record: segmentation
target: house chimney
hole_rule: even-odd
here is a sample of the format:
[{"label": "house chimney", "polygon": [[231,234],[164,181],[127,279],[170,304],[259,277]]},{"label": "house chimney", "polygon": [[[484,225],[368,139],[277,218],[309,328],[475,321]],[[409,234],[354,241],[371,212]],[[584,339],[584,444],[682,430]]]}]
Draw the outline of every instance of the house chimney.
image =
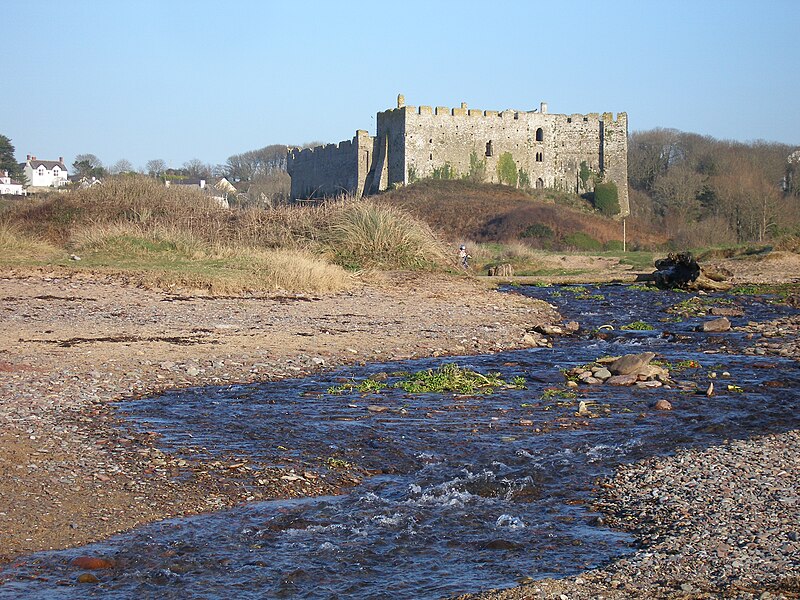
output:
[{"label": "house chimney", "polygon": [[59,158],[59,162],[62,163],[63,163],[63,156],[60,156]]},{"label": "house chimney", "polygon": [[27,156],[27,161],[33,160],[32,159],[32,157],[29,153]]}]

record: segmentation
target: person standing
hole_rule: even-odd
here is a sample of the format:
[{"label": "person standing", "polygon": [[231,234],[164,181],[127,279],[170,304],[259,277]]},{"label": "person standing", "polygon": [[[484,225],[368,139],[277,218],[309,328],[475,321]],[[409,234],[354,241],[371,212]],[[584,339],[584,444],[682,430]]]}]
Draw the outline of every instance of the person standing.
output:
[{"label": "person standing", "polygon": [[466,246],[462,244],[459,250],[459,263],[461,267],[465,270],[469,269],[468,261],[471,256],[467,253]]}]

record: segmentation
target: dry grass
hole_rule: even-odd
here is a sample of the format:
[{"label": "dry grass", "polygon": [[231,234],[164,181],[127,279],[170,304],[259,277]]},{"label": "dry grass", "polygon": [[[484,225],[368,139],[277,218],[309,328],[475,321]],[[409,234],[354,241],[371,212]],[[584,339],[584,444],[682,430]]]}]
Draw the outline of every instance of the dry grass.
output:
[{"label": "dry grass", "polygon": [[[221,293],[281,289],[319,293],[345,289],[354,282],[345,270],[372,273],[376,270],[445,269],[455,266],[456,251],[445,246],[433,231],[438,231],[457,244],[469,239],[473,261],[478,270],[489,263],[510,262],[518,272],[532,271],[547,262],[544,253],[536,251],[522,234],[531,224],[546,224],[561,241],[579,230],[602,242],[620,238],[620,223],[589,213],[579,198],[547,190],[533,196],[508,187],[457,182],[424,182],[368,200],[341,198],[312,206],[282,206],[271,210],[259,207],[224,209],[198,191],[167,187],[145,177],[115,177],[86,190],[0,205],[0,218],[6,225],[1,234],[6,264],[26,265],[53,264],[68,268],[120,273],[146,286],[199,288]],[[80,263],[66,259],[72,252],[82,257]]]},{"label": "dry grass", "polygon": [[336,257],[337,262],[358,268],[422,269],[444,264],[446,260],[445,248],[425,223],[394,207],[367,201],[348,203],[333,216],[324,236],[324,242]]},{"label": "dry grass", "polygon": [[135,274],[139,283],[153,287],[187,287],[219,293],[249,292],[280,289],[295,292],[306,291],[320,293],[341,291],[353,285],[352,279],[343,268],[301,249],[274,249],[249,246],[236,246],[203,240],[182,229],[158,224],[113,223],[106,225],[95,225],[76,231],[72,238],[72,248],[81,255],[81,267],[104,270],[123,270]]},{"label": "dry grass", "polygon": [[800,254],[800,234],[794,234],[792,235],[787,235],[783,237],[774,244],[774,249],[778,251],[785,251]]},{"label": "dry grass", "polygon": [[[51,249],[62,257],[52,263],[75,269],[92,269],[125,274],[141,284],[162,287],[178,286],[220,291],[285,289],[290,291],[333,292],[352,286],[353,280],[344,269],[384,268],[401,269],[430,268],[445,255],[429,227],[399,210],[347,197],[315,206],[286,206],[278,208],[223,209],[200,193],[162,186],[157,182],[143,177],[118,177],[86,190],[15,203],[4,208],[3,220],[9,224],[6,245],[13,244],[20,248],[12,262],[33,264],[33,245],[22,246],[19,240],[45,237],[51,245],[39,247]],[[65,259],[71,253],[80,255],[80,263]]]},{"label": "dry grass", "polygon": [[58,255],[59,249],[47,242],[33,235],[26,233],[15,225],[0,221],[0,261],[5,263],[23,259],[27,259],[35,261],[43,261]]}]

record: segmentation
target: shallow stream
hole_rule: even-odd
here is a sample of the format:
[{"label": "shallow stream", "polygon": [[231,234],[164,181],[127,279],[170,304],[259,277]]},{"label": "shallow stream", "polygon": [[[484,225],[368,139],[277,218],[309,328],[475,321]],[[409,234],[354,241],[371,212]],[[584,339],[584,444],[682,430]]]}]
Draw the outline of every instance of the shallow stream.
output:
[{"label": "shallow stream", "polygon": [[[345,461],[378,473],[341,496],[254,503],[238,508],[151,524],[88,547],[33,555],[21,565],[0,570],[0,596],[35,598],[167,598],[206,597],[434,598],[490,588],[511,586],[524,579],[576,574],[633,551],[631,537],[600,525],[590,507],[598,478],[609,476],[620,463],[672,452],[678,447],[715,445],[725,439],[797,428],[800,375],[794,360],[742,354],[751,342],[741,333],[703,334],[693,330],[707,316],[676,320],[666,309],[692,296],[684,293],[640,291],[626,286],[520,287],[509,291],[542,298],[558,306],[565,318],[580,321],[581,333],[555,339],[555,348],[355,367],[283,382],[176,391],[120,405],[125,418],[145,430],[160,432],[162,449],[175,451],[188,445],[204,447],[211,458],[234,454],[260,464],[306,468],[321,461]],[[527,380],[526,390],[503,390],[487,396],[411,395],[397,389],[369,395],[327,393],[328,388],[347,378],[362,379],[378,373],[389,373],[438,367],[445,362]],[[685,385],[654,389],[582,385],[576,398],[563,397],[547,389],[565,390],[562,370],[590,362],[600,357],[648,351],[675,367],[671,376]],[[705,303],[742,307],[745,317],[731,318],[734,326],[773,319],[794,310],[760,297],[709,294]],[[99,574],[100,584],[78,585],[72,559],[85,554],[112,557],[119,567]],[[655,327],[648,331],[623,331],[620,326],[639,320]],[[653,403],[665,397],[675,406],[672,412],[653,411]],[[715,396],[704,395],[711,373],[717,373]],[[576,415],[580,400],[587,401],[592,417]],[[686,390],[694,382],[699,391]]]}]

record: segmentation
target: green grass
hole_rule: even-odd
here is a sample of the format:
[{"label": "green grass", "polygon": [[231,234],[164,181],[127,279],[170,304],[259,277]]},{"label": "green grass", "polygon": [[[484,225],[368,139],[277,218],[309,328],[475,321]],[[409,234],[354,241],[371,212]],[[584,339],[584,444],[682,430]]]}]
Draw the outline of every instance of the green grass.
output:
[{"label": "green grass", "polygon": [[349,382],[344,383],[338,386],[332,386],[327,389],[327,393],[338,395],[355,392],[363,394],[378,393],[387,388],[387,384],[383,382],[372,379],[366,379],[359,382],[354,380]]},{"label": "green grass", "polygon": [[463,368],[454,363],[447,363],[436,369],[428,369],[413,373],[406,373],[396,382],[389,384],[369,379],[348,382],[341,385],[328,388],[328,393],[335,394],[345,394],[354,392],[363,393],[378,393],[386,389],[399,389],[411,394],[430,393],[452,393],[469,395],[482,394],[487,394],[499,388],[512,389],[525,389],[526,382],[523,377],[515,377],[508,381],[504,380],[499,373],[490,373],[485,375],[473,370]]},{"label": "green grass", "polygon": [[559,388],[546,388],[540,398],[541,400],[564,399],[573,399],[577,397],[576,392],[570,390],[566,390]]},{"label": "green grass", "polygon": [[656,256],[656,252],[642,251],[638,251],[620,252],[615,251],[613,252],[606,252],[601,255],[606,256],[619,258],[620,264],[631,265],[632,269],[638,271],[655,270],[654,263]]},{"label": "green grass", "polygon": [[774,296],[778,302],[785,302],[791,296],[800,293],[800,284],[792,283],[784,284],[758,284],[742,285],[734,287],[730,293],[740,295]]},{"label": "green grass", "polygon": [[732,300],[725,298],[712,298],[697,296],[692,296],[666,309],[668,313],[680,315],[684,317],[693,316],[699,316],[707,313],[710,308],[719,305],[728,305],[733,304]]},{"label": "green grass", "polygon": [[639,320],[621,326],[620,329],[623,330],[632,330],[645,331],[654,330],[655,328],[651,325],[643,321]]}]

